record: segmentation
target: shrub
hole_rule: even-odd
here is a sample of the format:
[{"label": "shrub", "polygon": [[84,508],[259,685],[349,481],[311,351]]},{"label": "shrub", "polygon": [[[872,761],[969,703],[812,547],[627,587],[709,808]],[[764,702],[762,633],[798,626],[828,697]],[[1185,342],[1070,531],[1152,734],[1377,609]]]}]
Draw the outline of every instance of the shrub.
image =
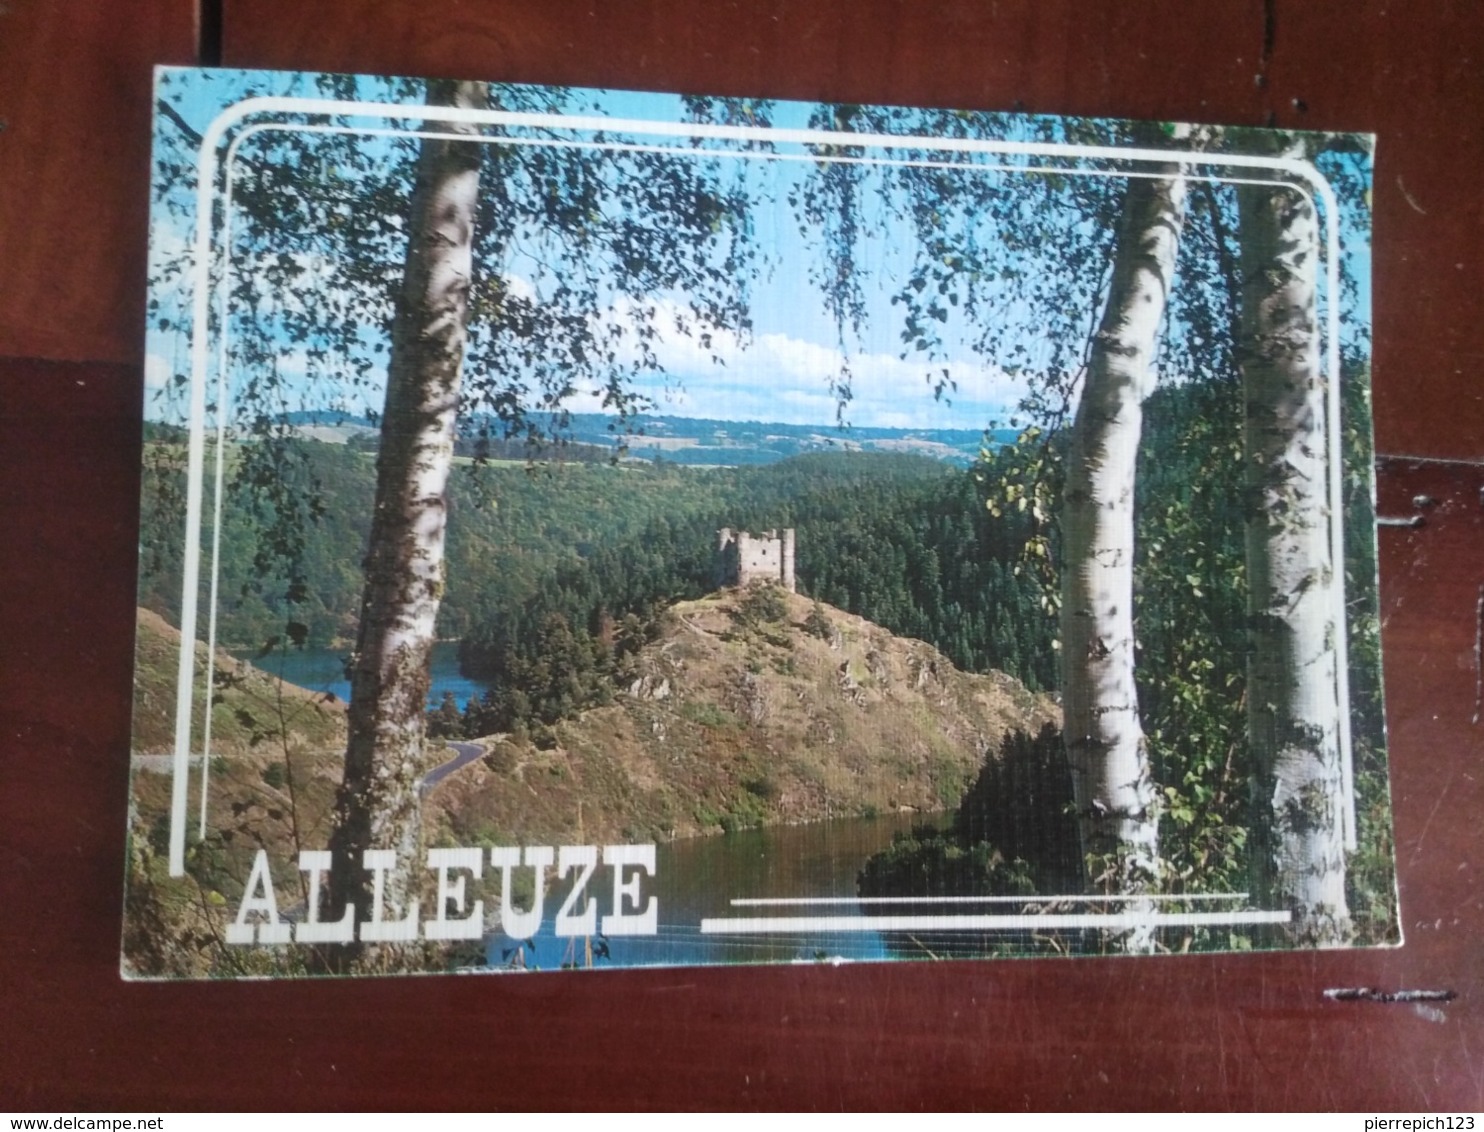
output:
[{"label": "shrub", "polygon": [[788,604],[780,587],[771,583],[764,582],[751,585],[740,603],[739,609],[745,621],[757,623],[776,623],[786,618],[788,614]]}]

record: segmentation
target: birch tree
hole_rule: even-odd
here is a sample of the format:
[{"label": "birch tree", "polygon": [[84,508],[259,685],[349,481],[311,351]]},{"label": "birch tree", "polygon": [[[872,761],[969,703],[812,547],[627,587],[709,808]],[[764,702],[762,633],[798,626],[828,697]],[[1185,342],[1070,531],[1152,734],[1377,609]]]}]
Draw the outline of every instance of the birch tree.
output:
[{"label": "birch tree", "polygon": [[[1038,427],[1021,435],[1020,463],[998,461],[989,504],[997,512],[1011,506],[1032,515],[1038,533],[1029,548],[1045,569],[1048,608],[1059,611],[1065,752],[1073,784],[1086,882],[1092,890],[1137,895],[1156,885],[1159,874],[1159,810],[1136,684],[1134,567],[1135,477],[1144,402],[1155,386],[1154,356],[1176,281],[1176,263],[1186,219],[1186,181],[1173,163],[1116,189],[1104,178],[1025,177],[1009,183],[908,169],[889,177],[881,195],[912,219],[921,249],[914,274],[892,301],[902,309],[904,354],[932,359],[955,307],[971,325],[972,348],[1010,373],[1036,371],[1019,408]],[[839,281],[853,278],[849,249],[868,226],[860,217],[861,174],[852,166],[822,169],[808,200],[832,258],[818,277],[840,324],[859,324],[864,303]],[[1104,124],[1079,124],[1047,140],[1167,145],[1168,131],[1148,126],[1125,138]],[[998,123],[945,118],[927,127],[949,135]],[[1183,304],[1204,317],[1217,295],[1193,285]],[[877,113],[869,128],[888,130],[922,126]],[[1120,947],[1148,949],[1152,932],[1124,936]],[[1210,346],[1188,343],[1204,366]],[[1052,567],[1059,526],[1060,569]]]},{"label": "birch tree", "polygon": [[[444,584],[444,550],[447,525],[446,488],[452,460],[468,326],[474,240],[483,149],[479,142],[426,137],[421,144],[408,214],[406,258],[393,320],[373,517],[353,665],[344,775],[337,799],[330,895],[333,908],[355,907],[357,922],[371,919],[373,894],[388,906],[389,920],[414,904],[407,879],[419,845],[418,793],[436,616]],[[475,109],[488,105],[488,87],[481,83],[432,82],[427,93],[429,104]],[[371,848],[394,850],[399,865],[375,892],[362,856]],[[439,122],[440,131],[475,136],[477,126]]]},{"label": "birch tree", "polygon": [[[1135,470],[1142,425],[1142,407],[1155,382],[1153,360],[1175,268],[1185,213],[1185,182],[1172,167],[1161,177],[1131,179],[1125,195],[1106,306],[1092,343],[1086,375],[1071,433],[1062,510],[1063,557],[1061,619],[1064,731],[1083,849],[1092,883],[1120,893],[1141,893],[1158,882],[1158,816],[1148,752],[1140,720],[1136,685],[1133,595]],[[1148,946],[1147,934],[1130,945]]]},{"label": "birch tree", "polygon": [[[227,314],[232,414],[243,434],[230,487],[261,528],[253,584],[286,619],[281,640],[302,644],[307,630],[293,615],[314,583],[303,563],[306,531],[326,506],[292,417],[302,410],[355,412],[384,378],[376,493],[354,653],[345,772],[337,800],[324,922],[417,924],[408,874],[417,871],[418,804],[430,659],[444,586],[448,483],[456,433],[524,435],[539,443],[559,440],[565,416],[580,396],[622,418],[645,407],[633,380],[664,370],[655,349],[662,333],[691,335],[709,349],[712,336],[748,335],[746,296],[755,254],[744,224],[747,193],[723,163],[636,149],[504,144],[475,127],[431,120],[439,138],[394,138],[368,146],[352,132],[257,134],[243,145],[235,171],[232,236],[234,271]],[[582,94],[554,89],[434,82],[425,89],[429,104],[561,114]],[[319,75],[313,93],[340,99],[408,98],[421,85],[394,79],[389,92],[365,86],[379,81]],[[685,108],[697,119],[767,121],[766,103],[694,99]],[[361,961],[359,943],[328,960],[339,968]]]},{"label": "birch tree", "polygon": [[[1240,187],[1241,365],[1245,418],[1244,440],[1249,631],[1248,722],[1255,767],[1254,793],[1257,809],[1253,866],[1260,900],[1292,911],[1292,941],[1313,946],[1343,945],[1349,935],[1342,812],[1341,755],[1337,733],[1338,714],[1348,708],[1337,699],[1337,635],[1347,630],[1335,621],[1339,564],[1332,561],[1327,491],[1325,382],[1321,374],[1317,295],[1319,260],[1318,219],[1311,200],[1292,188],[1268,185]],[[1331,442],[1338,442],[1339,422],[1331,422]],[[1289,154],[1303,157],[1302,145],[1289,145]]]}]

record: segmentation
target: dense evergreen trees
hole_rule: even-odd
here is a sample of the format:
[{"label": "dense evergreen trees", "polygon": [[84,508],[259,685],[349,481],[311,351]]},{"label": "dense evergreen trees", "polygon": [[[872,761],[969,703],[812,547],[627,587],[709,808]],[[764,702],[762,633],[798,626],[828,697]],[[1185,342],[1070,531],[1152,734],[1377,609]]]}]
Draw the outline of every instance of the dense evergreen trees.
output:
[{"label": "dense evergreen trees", "polygon": [[1008,734],[998,750],[988,753],[980,773],[948,821],[917,826],[906,834],[898,834],[889,848],[871,858],[857,880],[860,893],[865,897],[898,896],[1030,895],[1076,891],[1081,885],[1083,866],[1073,802],[1072,782],[1063,753],[1061,734],[1048,724],[1035,737],[1019,731]]},{"label": "dense evergreen trees", "polygon": [[[580,558],[640,531],[655,517],[702,505],[721,510],[735,474],[728,470],[688,470],[666,465],[565,463],[569,449],[531,450],[519,444],[509,450],[523,457],[477,469],[468,463],[456,469],[449,486],[451,522],[447,554],[451,569],[437,627],[441,639],[461,638],[493,609],[521,600],[556,563]],[[355,631],[355,612],[372,505],[373,462],[362,447],[298,439],[280,446],[286,495],[313,495],[320,502],[316,519],[305,523],[292,570],[283,562],[258,563],[264,521],[251,495],[229,485],[248,444],[228,448],[229,483],[223,520],[218,635],[223,645],[252,652],[283,636],[287,618],[305,625],[306,646],[348,648]],[[146,441],[140,603],[178,624],[181,580],[180,526],[184,504],[183,446],[160,436]],[[287,601],[293,573],[308,581],[292,602]]]},{"label": "dense evergreen trees", "polygon": [[[455,475],[451,489],[450,574],[439,622],[440,636],[461,638],[465,670],[498,686],[467,723],[473,734],[505,729],[518,720],[550,723],[607,697],[626,657],[652,638],[667,605],[714,589],[714,533],[719,526],[799,529],[798,574],[803,592],[909,637],[930,641],[965,671],[1004,670],[1038,690],[1055,686],[1053,635],[1035,580],[1017,570],[1030,522],[1017,513],[996,519],[985,507],[974,475],[919,456],[844,452],[803,456],[761,467],[703,469],[668,466],[536,464],[482,468],[479,475]],[[289,602],[290,577],[255,563],[255,518],[239,505],[224,515],[220,639],[253,650],[282,645],[285,620],[302,626],[309,646],[345,645],[351,629],[371,494],[371,461],[348,447],[303,440],[288,449],[295,486],[315,485],[322,516],[306,527],[298,561],[305,584],[297,602]],[[163,556],[146,564],[141,601],[169,617],[178,598],[179,562],[168,555],[169,499],[180,475],[163,444],[150,468],[152,509],[145,519],[145,546],[162,547]]]},{"label": "dense evergreen trees", "polygon": [[721,525],[758,529],[791,525],[799,531],[797,570],[801,590],[821,601],[867,618],[902,636],[927,640],[967,671],[1006,670],[1034,688],[1050,687],[1053,673],[1050,625],[1040,607],[1038,585],[1015,571],[1027,529],[1019,519],[994,519],[982,503],[972,476],[919,457],[844,453],[795,458],[762,468],[724,472],[730,490],[721,502],[676,490],[673,514],[654,520],[637,534],[561,564],[539,579],[523,603],[504,603],[465,635],[461,654],[466,670],[497,685],[484,703],[471,709],[470,733],[484,733],[532,722],[549,723],[602,700],[622,676],[624,659],[659,633],[664,612],[674,601],[699,597],[714,588],[714,534]]}]

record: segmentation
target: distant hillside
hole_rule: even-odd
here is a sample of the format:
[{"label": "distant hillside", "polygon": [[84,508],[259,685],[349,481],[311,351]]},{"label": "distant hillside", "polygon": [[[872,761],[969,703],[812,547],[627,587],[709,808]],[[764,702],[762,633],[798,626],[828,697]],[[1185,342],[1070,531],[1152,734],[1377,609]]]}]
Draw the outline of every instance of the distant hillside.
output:
[{"label": "distant hillside", "polygon": [[[695,574],[709,584],[716,527],[835,523],[848,514],[881,515],[893,504],[915,506],[924,489],[943,489],[954,473],[939,461],[904,454],[835,452],[810,455],[757,468],[679,468],[672,464],[586,462],[460,467],[450,482],[446,590],[438,615],[438,637],[457,640],[476,635],[495,618],[518,616],[536,591],[595,557],[626,559],[625,570],[650,570],[657,552],[673,560],[677,551],[692,556]],[[261,498],[229,478],[221,535],[217,641],[239,651],[256,651],[294,621],[306,627],[308,646],[346,648],[355,638],[363,582],[362,567],[374,505],[374,456],[352,445],[290,441],[275,459],[274,481],[300,509],[284,517],[257,509]],[[143,468],[139,604],[178,624],[184,571],[185,447],[162,439],[151,444]],[[304,599],[291,607],[284,602],[293,563],[308,584]],[[705,590],[671,586],[671,564],[654,598],[695,597]],[[814,537],[801,550],[800,575],[807,580]],[[248,451],[246,444],[227,451],[233,467]],[[975,594],[998,597],[991,584],[975,586]]]},{"label": "distant hillside", "polygon": [[521,735],[484,740],[488,756],[444,781],[429,797],[429,823],[460,845],[487,840],[659,840],[773,822],[800,822],[898,809],[935,811],[956,805],[989,751],[1014,729],[1033,733],[1059,717],[1054,704],[1003,673],[960,673],[939,651],[920,641],[898,638],[871,622],[770,586],[744,593],[726,591],[671,607],[662,634],[634,657],[615,700],[543,732],[541,746]]},{"label": "distant hillside", "polygon": [[[972,465],[983,447],[1013,442],[1015,430],[998,429],[989,434],[977,429],[909,429],[856,426],[840,428],[755,421],[727,421],[641,413],[619,426],[612,415],[571,413],[562,431],[579,443],[609,447],[622,442],[630,459],[662,460],[689,465],[746,465],[767,464],[806,453],[840,451],[878,451],[907,452],[962,466]],[[536,421],[544,427],[555,427],[556,421]]]},{"label": "distant hillside", "polygon": [[[504,424],[493,418],[473,418],[460,442],[459,453],[502,459],[603,459],[662,460],[685,465],[723,466],[767,464],[811,451],[880,451],[909,452],[965,467],[973,463],[982,448],[1014,443],[1015,429],[910,429],[855,426],[843,428],[755,421],[728,421],[641,413],[624,420],[612,414],[573,413],[562,416],[541,412],[528,414],[527,424],[543,437],[563,441],[562,445],[528,445],[522,433],[506,438]],[[320,410],[285,413],[281,419],[302,437],[335,444],[362,443],[374,450],[380,434],[377,424],[367,416]]]}]

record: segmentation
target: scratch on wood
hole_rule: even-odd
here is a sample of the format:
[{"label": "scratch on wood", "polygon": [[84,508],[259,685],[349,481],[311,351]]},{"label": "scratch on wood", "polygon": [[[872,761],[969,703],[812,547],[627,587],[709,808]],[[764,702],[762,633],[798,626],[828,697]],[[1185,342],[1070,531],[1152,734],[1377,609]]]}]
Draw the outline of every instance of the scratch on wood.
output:
[{"label": "scratch on wood", "polygon": [[1455,991],[1380,991],[1373,987],[1332,987],[1324,993],[1324,997],[1339,1003],[1420,1003],[1450,1003],[1460,995]]},{"label": "scratch on wood", "polygon": [[203,66],[220,66],[222,58],[223,40],[223,0],[198,0],[196,16],[197,45],[198,61]]},{"label": "scratch on wood", "polygon": [[1323,997],[1335,1001],[1361,1001],[1387,1003],[1449,1002],[1458,997],[1457,992],[1449,989],[1428,989],[1402,990],[1390,992],[1368,987],[1356,988],[1331,988],[1323,991]]},{"label": "scratch on wood", "polygon": [[1275,45],[1277,21],[1276,10],[1276,0],[1264,0],[1263,36],[1258,68],[1258,72],[1253,78],[1258,89],[1264,88],[1267,83],[1267,68]]},{"label": "scratch on wood", "polygon": [[1413,210],[1422,215],[1427,215],[1426,211],[1408,191],[1403,182],[1402,177],[1398,174],[1397,181],[1397,186],[1401,193]]},{"label": "scratch on wood", "polygon": [[1416,528],[1424,525],[1424,517],[1420,514],[1407,517],[1377,516],[1376,521],[1377,526],[1390,527]]},{"label": "scratch on wood", "polygon": [[1481,711],[1484,707],[1484,584],[1480,584],[1476,601],[1476,629],[1474,649],[1475,699],[1471,724],[1476,725],[1480,722]]}]

